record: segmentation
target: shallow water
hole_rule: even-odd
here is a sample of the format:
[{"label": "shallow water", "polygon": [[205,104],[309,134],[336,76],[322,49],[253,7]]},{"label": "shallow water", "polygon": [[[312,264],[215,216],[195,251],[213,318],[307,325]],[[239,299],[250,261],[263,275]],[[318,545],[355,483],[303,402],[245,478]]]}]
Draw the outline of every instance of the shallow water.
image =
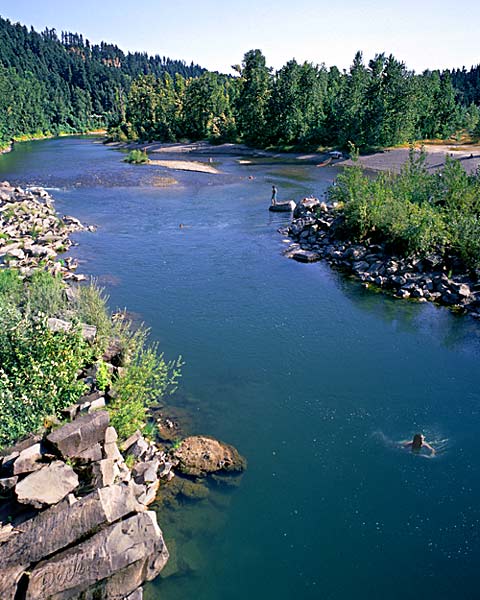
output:
[{"label": "shallow water", "polygon": [[[172,401],[191,414],[193,432],[210,434],[236,445],[249,461],[249,468],[236,491],[213,490],[209,500],[185,505],[180,512],[161,511],[160,518],[184,573],[146,586],[148,600],[291,599],[403,599],[418,595],[438,600],[478,598],[480,491],[479,462],[480,453],[479,324],[432,306],[397,301],[366,290],[320,263],[307,266],[282,258],[282,237],[276,231],[289,217],[267,212],[272,182],[279,188],[279,200],[322,194],[337,172],[332,168],[282,166],[279,160],[239,166],[233,158],[211,154],[224,175],[166,171],[158,167],[126,165],[118,152],[84,139],[62,139],[18,145],[14,153],[0,157],[0,177],[15,182],[53,187],[58,209],[100,226],[97,233],[78,234],[79,247],[72,253],[82,261],[81,271],[97,276],[109,291],[112,307],[127,307],[145,321],[169,358],[182,354],[185,361],[181,393]],[[425,460],[390,443],[410,438],[418,430],[440,450],[435,459]],[[154,176],[173,176],[180,183],[170,187],[152,187]]]}]

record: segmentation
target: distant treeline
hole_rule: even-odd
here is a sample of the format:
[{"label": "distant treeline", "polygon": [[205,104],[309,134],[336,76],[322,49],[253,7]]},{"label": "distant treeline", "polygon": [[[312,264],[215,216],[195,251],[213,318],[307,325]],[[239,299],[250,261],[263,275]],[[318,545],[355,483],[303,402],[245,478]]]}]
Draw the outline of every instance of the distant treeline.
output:
[{"label": "distant treeline", "polygon": [[350,141],[359,148],[388,146],[424,138],[447,138],[465,129],[476,136],[480,133],[480,67],[451,71],[427,71],[417,75],[392,56],[377,55],[366,65],[358,52],[349,71],[291,60],[277,72],[268,67],[261,50],[252,50],[246,53],[235,77],[209,72],[196,65],[143,53],[123,53],[117,46],[104,43],[93,45],[81,35],[46,29],[42,34],[0,18],[0,146],[15,138],[66,132],[79,132],[106,126],[114,138],[125,139],[174,141],[183,138],[223,141],[242,141],[257,146],[324,145],[346,147]]},{"label": "distant treeline", "polygon": [[124,118],[110,132],[118,138],[173,141],[183,137],[224,141],[242,140],[249,144],[260,146],[323,145],[346,147],[350,142],[360,148],[384,147],[426,138],[447,138],[464,129],[475,135],[479,133],[480,67],[465,71],[427,71],[417,76],[392,56],[378,55],[366,65],[360,52],[356,54],[351,68],[347,71],[292,60],[274,74],[259,49],[246,52],[242,65],[235,67],[239,77],[228,77],[207,72],[197,78],[140,76],[131,85]]},{"label": "distant treeline", "polygon": [[124,113],[126,100],[132,80],[142,74],[152,74],[156,77],[177,73],[187,78],[200,76],[204,71],[200,66],[157,56],[151,57],[144,53],[123,53],[117,46],[104,43],[93,45],[81,35],[62,32],[59,39],[54,29],[46,29],[42,34],[0,17],[0,145],[9,142],[11,138],[65,132],[80,132],[100,126],[104,127],[119,121]]}]

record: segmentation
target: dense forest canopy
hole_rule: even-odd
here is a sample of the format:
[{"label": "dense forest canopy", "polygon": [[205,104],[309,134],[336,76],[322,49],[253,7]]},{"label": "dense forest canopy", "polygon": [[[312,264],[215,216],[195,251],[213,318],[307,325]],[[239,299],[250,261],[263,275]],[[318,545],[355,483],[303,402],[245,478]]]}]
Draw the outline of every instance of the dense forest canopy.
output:
[{"label": "dense forest canopy", "polygon": [[157,56],[151,57],[144,53],[124,53],[115,45],[107,44],[93,45],[81,35],[62,32],[59,38],[54,29],[47,29],[42,33],[0,18],[0,143],[9,142],[11,138],[39,134],[56,134],[62,132],[80,132],[100,126],[107,126],[112,122],[118,122],[125,110],[126,99],[132,80],[141,74],[159,77],[167,73],[188,78],[201,75],[204,71],[200,66]]},{"label": "dense forest canopy", "polygon": [[259,146],[348,146],[350,142],[361,148],[385,147],[425,138],[447,138],[466,130],[473,135],[480,135],[480,66],[449,71],[427,71],[417,75],[392,55],[379,54],[366,63],[359,51],[348,70],[291,61],[274,73],[260,50],[247,51],[235,77],[209,72],[196,65],[143,53],[123,53],[117,46],[104,43],[93,45],[81,35],[50,30],[39,33],[0,18],[0,145],[15,137],[85,131],[96,127],[107,127],[113,139],[174,141],[182,138],[218,141],[240,141]]},{"label": "dense forest canopy", "polygon": [[239,77],[231,78],[206,72],[196,78],[140,76],[133,81],[129,94],[124,118],[111,128],[111,134],[118,139],[158,140],[171,141],[184,137],[217,141],[242,140],[249,144],[260,146],[316,146],[321,145],[346,147],[351,143],[360,148],[386,147],[425,138],[447,138],[465,130],[474,135],[479,133],[480,66],[467,71],[427,71],[419,75],[409,70],[392,55],[378,54],[366,64],[358,51],[348,71],[292,60],[274,74],[260,50],[251,50],[245,54],[242,64],[236,67]]}]

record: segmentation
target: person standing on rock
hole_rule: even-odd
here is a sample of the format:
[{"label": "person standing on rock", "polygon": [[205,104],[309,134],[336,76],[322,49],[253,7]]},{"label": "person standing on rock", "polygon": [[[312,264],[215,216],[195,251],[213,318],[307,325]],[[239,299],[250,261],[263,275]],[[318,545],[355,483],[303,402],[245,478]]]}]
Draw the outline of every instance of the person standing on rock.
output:
[{"label": "person standing on rock", "polygon": [[277,189],[275,185],[272,185],[272,190],[271,205],[276,205],[277,191]]}]

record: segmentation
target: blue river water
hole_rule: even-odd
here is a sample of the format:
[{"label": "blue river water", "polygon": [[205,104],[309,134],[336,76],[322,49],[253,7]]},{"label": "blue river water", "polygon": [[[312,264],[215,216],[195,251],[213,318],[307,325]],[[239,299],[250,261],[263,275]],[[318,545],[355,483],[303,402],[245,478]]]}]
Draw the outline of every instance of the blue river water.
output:
[{"label": "blue river water", "polygon": [[[273,158],[242,164],[229,155],[211,153],[220,175],[166,170],[157,166],[133,166],[122,162],[122,154],[88,138],[65,138],[19,145],[12,154],[0,157],[0,177],[22,185],[35,184],[52,188],[58,210],[99,226],[96,233],[79,233],[73,254],[81,261],[80,271],[95,276],[107,289],[112,307],[126,307],[151,327],[152,335],[169,359],[181,354],[185,362],[179,394],[170,401],[190,416],[189,431],[212,435],[237,446],[250,464],[236,490],[211,492],[209,498],[158,514],[178,568],[169,578],[161,578],[146,587],[147,600],[250,600],[377,599],[402,600],[413,597],[478,600],[480,492],[480,326],[475,321],[450,314],[446,309],[397,300],[369,291],[321,263],[303,265],[283,258],[284,241],[277,231],[290,217],[268,212],[270,185],[277,184],[280,200],[322,195],[336,175],[336,169],[286,163]],[[410,438],[420,430],[439,451],[432,460],[398,448],[396,442]],[[174,177],[178,183],[165,186],[162,177]]]}]

